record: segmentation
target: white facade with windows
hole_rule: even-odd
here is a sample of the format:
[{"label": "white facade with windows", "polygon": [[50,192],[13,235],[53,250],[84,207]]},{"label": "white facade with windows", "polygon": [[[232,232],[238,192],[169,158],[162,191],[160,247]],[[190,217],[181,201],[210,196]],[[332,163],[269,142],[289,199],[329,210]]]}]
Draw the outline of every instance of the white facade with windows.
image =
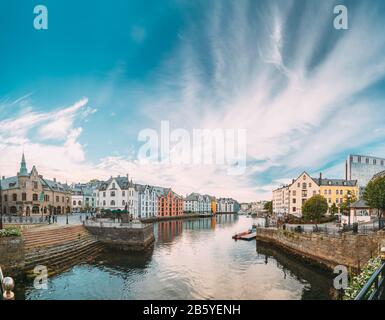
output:
[{"label": "white facade with windows", "polygon": [[97,207],[101,209],[118,210],[128,210],[135,218],[138,217],[138,192],[132,182],[128,180],[128,177],[121,177],[119,176],[115,178],[110,178],[107,182],[101,183],[100,187],[98,188],[96,194],[97,194],[96,203]]},{"label": "white facade with windows", "polygon": [[147,185],[140,185],[136,184],[136,189],[138,193],[138,217],[143,218],[152,218],[157,216],[158,212],[158,198],[156,190],[151,186]]},{"label": "white facade with windows", "polygon": [[186,197],[183,202],[183,211],[187,213],[211,213],[211,199],[213,198],[207,195],[203,195],[196,193],[192,193]]},{"label": "white facade with windows", "polygon": [[219,213],[234,213],[239,211],[239,205],[234,199],[230,198],[219,198],[217,201],[218,214]]}]

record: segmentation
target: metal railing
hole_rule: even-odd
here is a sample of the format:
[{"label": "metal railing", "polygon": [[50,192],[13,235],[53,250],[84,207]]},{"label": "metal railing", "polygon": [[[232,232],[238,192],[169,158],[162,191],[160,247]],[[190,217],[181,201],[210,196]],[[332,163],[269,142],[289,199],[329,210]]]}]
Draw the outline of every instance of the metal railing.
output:
[{"label": "metal railing", "polygon": [[384,291],[385,283],[385,262],[383,262],[381,266],[375,271],[368,281],[363,287],[354,300],[384,300],[385,298],[385,289]]},{"label": "metal railing", "polygon": [[2,220],[3,224],[42,224],[46,223],[45,217],[39,216],[21,216],[3,215]]},{"label": "metal railing", "polygon": [[359,225],[355,228],[352,224],[349,228],[348,226],[340,227],[336,225],[291,225],[287,224],[281,228],[291,232],[312,233],[321,233],[331,235],[340,235],[345,232],[351,232],[359,234],[368,234],[382,230],[375,224],[371,224]]}]

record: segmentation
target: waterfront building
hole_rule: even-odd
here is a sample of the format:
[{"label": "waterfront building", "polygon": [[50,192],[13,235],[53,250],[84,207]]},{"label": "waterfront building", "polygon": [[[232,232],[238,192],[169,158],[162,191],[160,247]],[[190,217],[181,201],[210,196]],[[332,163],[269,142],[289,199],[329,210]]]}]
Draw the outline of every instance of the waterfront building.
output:
[{"label": "waterfront building", "polygon": [[80,185],[72,184],[70,187],[71,192],[72,212],[78,213],[79,212],[83,212],[84,208],[84,199],[82,187]]},{"label": "waterfront building", "polygon": [[0,181],[2,202],[1,202],[3,214],[7,214],[29,216],[32,214],[40,215],[47,214],[62,214],[71,212],[71,193],[69,187],[65,184],[58,183],[55,178],[51,180],[45,178],[39,174],[35,166],[28,172],[26,161],[23,153],[19,171],[16,176],[6,178],[2,177]]},{"label": "waterfront building", "polygon": [[175,216],[183,215],[183,198],[179,195],[174,192],[171,188],[153,187],[157,194],[158,200],[158,217]]},{"label": "waterfront building", "polygon": [[119,176],[117,177],[111,177],[108,181],[100,183],[100,185],[97,190],[97,207],[101,209],[118,210],[128,210],[131,215],[135,218],[139,217],[138,216],[138,203],[139,199],[138,192],[133,182],[129,180],[128,175],[124,177]]},{"label": "waterfront building", "polygon": [[272,201],[273,213],[278,216],[286,216],[289,212],[289,204],[290,206],[289,199],[289,185],[285,185],[283,186],[278,188],[274,190],[273,191]]},{"label": "waterfront building", "polygon": [[212,211],[212,197],[208,195],[202,195],[198,193],[192,193],[186,197],[183,202],[183,208],[184,212],[189,213],[211,213]]},{"label": "waterfront building", "polygon": [[158,214],[158,198],[156,190],[152,186],[146,185],[142,185],[136,184],[135,186],[138,193],[138,217],[141,218],[152,218],[157,216]]},{"label": "waterfront building", "polygon": [[217,201],[218,205],[217,212],[220,213],[237,213],[240,209],[240,207],[239,203],[235,200],[231,198],[219,198]]},{"label": "waterfront building", "polygon": [[251,212],[253,213],[257,213],[266,212],[266,210],[264,209],[267,202],[268,201],[263,200],[262,201],[258,201],[254,202],[251,203]]},{"label": "waterfront building", "polygon": [[356,180],[334,179],[326,179],[322,178],[322,174],[321,173],[318,180],[318,184],[320,188],[320,194],[327,200],[329,208],[334,205],[338,208],[338,213],[340,213],[340,205],[345,201],[345,197],[349,194],[358,198],[359,192],[359,188]]},{"label": "waterfront building", "polygon": [[302,205],[310,198],[318,194],[322,195],[328,201],[329,211],[333,204],[337,207],[338,211],[340,211],[339,207],[343,202],[345,196],[349,193],[357,197],[358,193],[358,185],[356,180],[332,179],[323,178],[321,172],[319,178],[309,177],[311,176],[304,171],[298,178],[293,180],[291,185],[289,187],[289,213],[300,218],[302,215]]},{"label": "waterfront building", "polygon": [[364,189],[373,176],[378,173],[385,170],[385,159],[376,157],[360,155],[349,155],[346,161],[345,176],[345,180],[356,180],[359,187],[359,196],[362,196]]}]

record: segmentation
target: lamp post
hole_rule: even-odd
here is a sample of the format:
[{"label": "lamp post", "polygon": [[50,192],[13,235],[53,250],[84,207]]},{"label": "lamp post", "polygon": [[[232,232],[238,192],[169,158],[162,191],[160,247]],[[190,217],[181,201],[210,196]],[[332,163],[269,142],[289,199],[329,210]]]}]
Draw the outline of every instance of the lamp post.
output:
[{"label": "lamp post", "polygon": [[350,229],[351,223],[351,219],[350,215],[351,217],[350,210],[350,203],[351,195],[349,192],[347,195],[347,203],[348,219],[348,226]]}]

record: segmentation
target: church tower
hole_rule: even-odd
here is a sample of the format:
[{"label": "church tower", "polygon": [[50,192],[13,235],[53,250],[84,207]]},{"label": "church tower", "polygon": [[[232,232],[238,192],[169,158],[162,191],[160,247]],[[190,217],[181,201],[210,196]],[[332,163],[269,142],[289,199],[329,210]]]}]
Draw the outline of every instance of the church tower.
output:
[{"label": "church tower", "polygon": [[18,175],[21,176],[28,176],[28,171],[26,166],[25,155],[24,157],[24,153],[23,151],[22,158],[20,168]]}]

